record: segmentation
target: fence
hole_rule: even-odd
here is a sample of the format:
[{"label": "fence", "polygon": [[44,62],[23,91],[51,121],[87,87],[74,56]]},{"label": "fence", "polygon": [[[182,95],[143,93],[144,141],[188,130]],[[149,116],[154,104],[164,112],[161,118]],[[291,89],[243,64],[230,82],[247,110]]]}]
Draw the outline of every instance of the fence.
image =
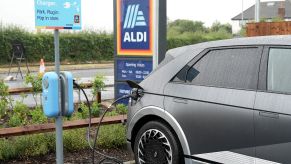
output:
[{"label": "fence", "polygon": [[[43,133],[47,132],[51,132],[55,130],[55,124],[53,123],[47,123],[49,124],[32,125],[20,127],[8,128],[1,128],[0,131],[0,138],[16,136],[32,134]],[[63,129],[66,130],[71,129],[82,128],[87,127],[89,123],[89,119],[85,119],[87,120],[82,120],[70,121],[64,122]],[[127,117],[126,115],[119,115],[121,116],[106,117],[102,120],[101,125],[107,125],[114,124],[123,123],[126,121]],[[95,126],[99,125],[100,118],[93,118],[91,122],[92,122],[91,126]]]},{"label": "fence", "polygon": [[291,34],[291,21],[287,21],[283,22],[268,22],[252,23],[248,23],[246,29],[248,38],[249,37],[258,36],[275,35],[287,35]]}]

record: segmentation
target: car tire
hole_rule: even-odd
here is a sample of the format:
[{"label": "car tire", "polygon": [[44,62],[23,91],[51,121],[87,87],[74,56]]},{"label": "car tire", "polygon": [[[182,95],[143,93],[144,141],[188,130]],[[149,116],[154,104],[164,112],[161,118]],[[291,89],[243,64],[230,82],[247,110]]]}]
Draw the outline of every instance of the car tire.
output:
[{"label": "car tire", "polygon": [[183,152],[180,143],[175,135],[171,129],[166,124],[156,121],[152,121],[147,123],[139,130],[135,139],[134,146],[134,150],[135,160],[137,164],[183,164],[184,162]]}]

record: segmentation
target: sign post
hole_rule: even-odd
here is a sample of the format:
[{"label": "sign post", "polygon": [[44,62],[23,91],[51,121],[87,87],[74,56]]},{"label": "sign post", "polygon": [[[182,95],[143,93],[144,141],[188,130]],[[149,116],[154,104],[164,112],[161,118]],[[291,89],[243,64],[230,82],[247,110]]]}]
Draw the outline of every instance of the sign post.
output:
[{"label": "sign post", "polygon": [[[55,122],[56,128],[56,160],[57,164],[62,164],[63,162],[63,125],[61,112],[60,113],[58,117],[57,117]],[[60,63],[59,46],[59,31],[60,30],[56,29],[54,31],[54,37],[55,55],[55,70],[58,76],[59,78],[60,76]],[[60,94],[61,94],[59,90],[59,101],[60,99]],[[59,82],[59,87],[60,85],[60,80]],[[63,110],[61,109],[58,110],[61,111]],[[59,104],[61,104],[61,103],[60,101]],[[60,105],[60,109],[61,108],[61,105]]]},{"label": "sign post", "polygon": [[[114,27],[115,37],[115,99],[121,96],[130,93],[130,89],[125,82],[127,80],[131,80],[138,83],[151,73],[163,59],[166,51],[166,0],[114,0],[114,9],[115,23]],[[118,103],[126,103],[127,100]]]},{"label": "sign post", "polygon": [[[54,29],[54,35],[55,57],[55,71],[60,78],[60,64],[59,41],[59,29],[71,29],[76,30],[81,29],[81,0],[35,0],[35,20],[36,28],[41,29]],[[61,103],[61,92],[59,89],[59,110],[59,114],[56,118],[55,124],[56,128],[56,164],[63,164],[64,159],[63,154],[63,132],[62,111],[63,111]],[[60,80],[59,85],[60,87]]]}]

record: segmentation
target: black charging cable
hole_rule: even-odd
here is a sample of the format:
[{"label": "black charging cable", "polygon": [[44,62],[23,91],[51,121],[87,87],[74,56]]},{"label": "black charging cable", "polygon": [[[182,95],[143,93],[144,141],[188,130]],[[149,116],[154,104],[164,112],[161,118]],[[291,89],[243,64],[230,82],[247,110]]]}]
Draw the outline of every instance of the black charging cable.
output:
[{"label": "black charging cable", "polygon": [[106,162],[104,161],[111,161],[118,164],[122,164],[124,162],[114,157],[107,155],[96,150],[98,137],[100,127],[103,120],[106,114],[114,104],[123,99],[130,98],[136,99],[136,95],[135,94],[125,95],[117,99],[108,107],[106,109],[103,113],[99,121],[95,134],[93,145],[91,145],[91,139],[90,135],[92,120],[92,112],[90,103],[86,93],[82,87],[78,84],[77,84],[74,79],[73,83],[77,88],[81,90],[85,97],[87,102],[87,105],[89,109],[89,123],[87,131],[87,139],[89,146],[92,151],[92,163],[94,164],[95,159],[95,152],[100,155],[104,157],[105,158],[101,160],[100,159],[99,164]]}]

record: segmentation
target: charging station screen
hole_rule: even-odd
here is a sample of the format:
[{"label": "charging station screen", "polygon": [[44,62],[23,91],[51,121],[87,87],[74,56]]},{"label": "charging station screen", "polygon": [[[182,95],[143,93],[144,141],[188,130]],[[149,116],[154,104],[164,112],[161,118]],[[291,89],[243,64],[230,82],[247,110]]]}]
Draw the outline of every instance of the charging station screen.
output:
[{"label": "charging station screen", "polygon": [[117,0],[117,29],[117,39],[118,37],[117,46],[117,50],[118,48],[117,55],[133,55],[137,56],[142,55],[151,56],[153,53],[153,35],[152,37],[153,32],[152,27],[153,27],[152,23],[153,17],[152,0]]}]

